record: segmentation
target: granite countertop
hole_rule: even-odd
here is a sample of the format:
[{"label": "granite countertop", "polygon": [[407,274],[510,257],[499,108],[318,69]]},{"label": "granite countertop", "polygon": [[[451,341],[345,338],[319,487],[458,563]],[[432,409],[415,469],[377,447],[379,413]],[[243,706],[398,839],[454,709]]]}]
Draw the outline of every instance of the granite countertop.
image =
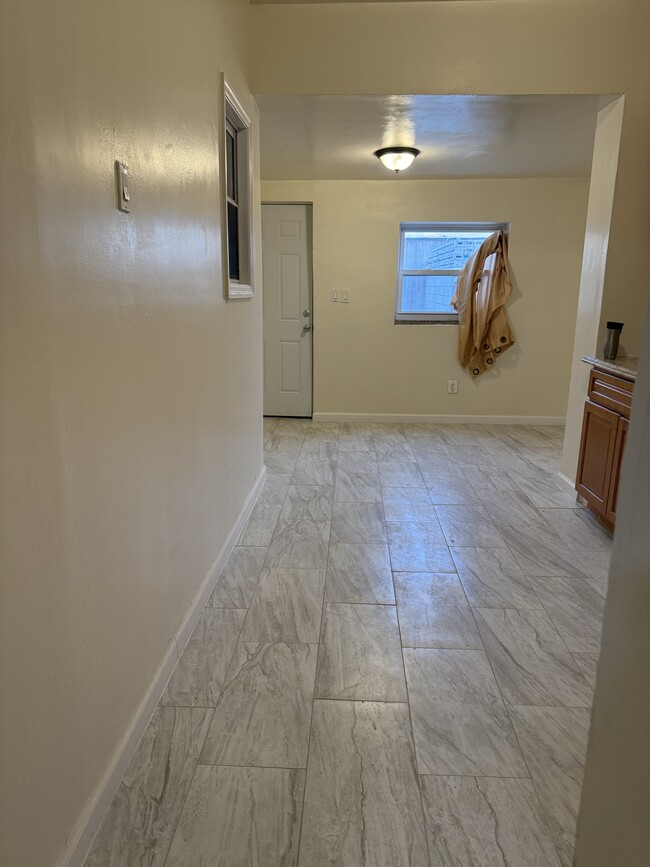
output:
[{"label": "granite countertop", "polygon": [[583,362],[590,364],[601,370],[631,381],[636,381],[636,376],[639,357],[628,356],[620,356],[613,360],[607,360],[601,357],[587,355],[582,358]]}]

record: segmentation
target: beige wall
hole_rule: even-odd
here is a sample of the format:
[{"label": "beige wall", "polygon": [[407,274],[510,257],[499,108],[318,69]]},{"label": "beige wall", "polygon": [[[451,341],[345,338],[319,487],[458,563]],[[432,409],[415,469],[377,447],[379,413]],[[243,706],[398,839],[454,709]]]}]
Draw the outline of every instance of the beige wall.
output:
[{"label": "beige wall", "polygon": [[[564,416],[568,391],[589,182],[588,178],[566,179],[413,181],[403,178],[381,182],[324,181],[310,182],[262,182],[263,201],[309,201],[314,203],[314,411],[318,413],[521,416]],[[457,328],[444,325],[394,325],[399,222],[432,221],[510,221],[510,253],[516,286],[508,310],[518,343],[495,364],[495,369],[476,379],[461,368],[457,359]],[[349,288],[351,303],[330,303],[330,292],[332,288]],[[458,379],[458,395],[447,394],[447,379]]]},{"label": "beige wall", "polygon": [[617,516],[617,528],[609,579],[609,589],[605,612],[602,646],[598,669],[574,861],[575,867],[635,867],[647,864],[650,847],[650,751],[650,633],[648,629],[650,604],[650,447],[650,307],[646,313],[645,335],[642,342],[642,359],[635,388],[634,403],[622,474]]},{"label": "beige wall", "polygon": [[[223,69],[252,112],[244,74],[247,4],[204,0],[92,3],[70,0],[54,4],[24,0],[2,3],[1,197],[0,260],[2,264],[0,333],[2,482],[1,643],[0,864],[15,867],[46,867],[53,864],[111,758],[204,577],[228,535],[261,467],[261,300],[224,304],[221,286],[217,159],[218,80]],[[132,215],[121,215],[115,208],[113,161],[126,159],[132,172]]]}]

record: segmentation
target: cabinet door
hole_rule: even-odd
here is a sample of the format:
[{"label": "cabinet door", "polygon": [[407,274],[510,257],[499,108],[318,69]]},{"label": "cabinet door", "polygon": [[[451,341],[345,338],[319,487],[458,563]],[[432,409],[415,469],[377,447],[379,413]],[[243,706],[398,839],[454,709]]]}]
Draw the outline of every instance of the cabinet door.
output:
[{"label": "cabinet door", "polygon": [[606,517],[608,510],[608,502],[617,432],[620,415],[590,401],[586,401],[584,412],[581,444],[580,448],[576,486],[577,491],[587,500],[594,510]]},{"label": "cabinet door", "polygon": [[615,522],[621,465],[629,426],[629,421],[621,417],[618,422],[613,458],[611,476],[607,506],[606,518],[613,523]]}]

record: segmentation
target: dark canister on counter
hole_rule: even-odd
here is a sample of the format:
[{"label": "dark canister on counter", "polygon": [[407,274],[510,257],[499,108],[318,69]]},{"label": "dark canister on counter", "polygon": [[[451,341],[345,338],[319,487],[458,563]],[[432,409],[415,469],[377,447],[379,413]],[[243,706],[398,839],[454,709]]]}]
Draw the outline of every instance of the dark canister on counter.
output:
[{"label": "dark canister on counter", "polygon": [[608,321],[606,325],[605,339],[603,353],[604,360],[615,360],[617,356],[620,336],[624,324],[620,322]]}]

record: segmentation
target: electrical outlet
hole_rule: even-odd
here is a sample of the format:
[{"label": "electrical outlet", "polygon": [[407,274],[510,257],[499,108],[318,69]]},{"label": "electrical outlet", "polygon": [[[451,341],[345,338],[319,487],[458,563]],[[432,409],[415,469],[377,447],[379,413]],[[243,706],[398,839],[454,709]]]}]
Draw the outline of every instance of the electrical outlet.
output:
[{"label": "electrical outlet", "polygon": [[338,302],[339,300],[339,290],[333,288],[331,291],[331,302]]},{"label": "electrical outlet", "polygon": [[448,380],[448,393],[451,394],[457,394],[458,388],[457,380],[453,379],[449,379],[451,380]]}]

